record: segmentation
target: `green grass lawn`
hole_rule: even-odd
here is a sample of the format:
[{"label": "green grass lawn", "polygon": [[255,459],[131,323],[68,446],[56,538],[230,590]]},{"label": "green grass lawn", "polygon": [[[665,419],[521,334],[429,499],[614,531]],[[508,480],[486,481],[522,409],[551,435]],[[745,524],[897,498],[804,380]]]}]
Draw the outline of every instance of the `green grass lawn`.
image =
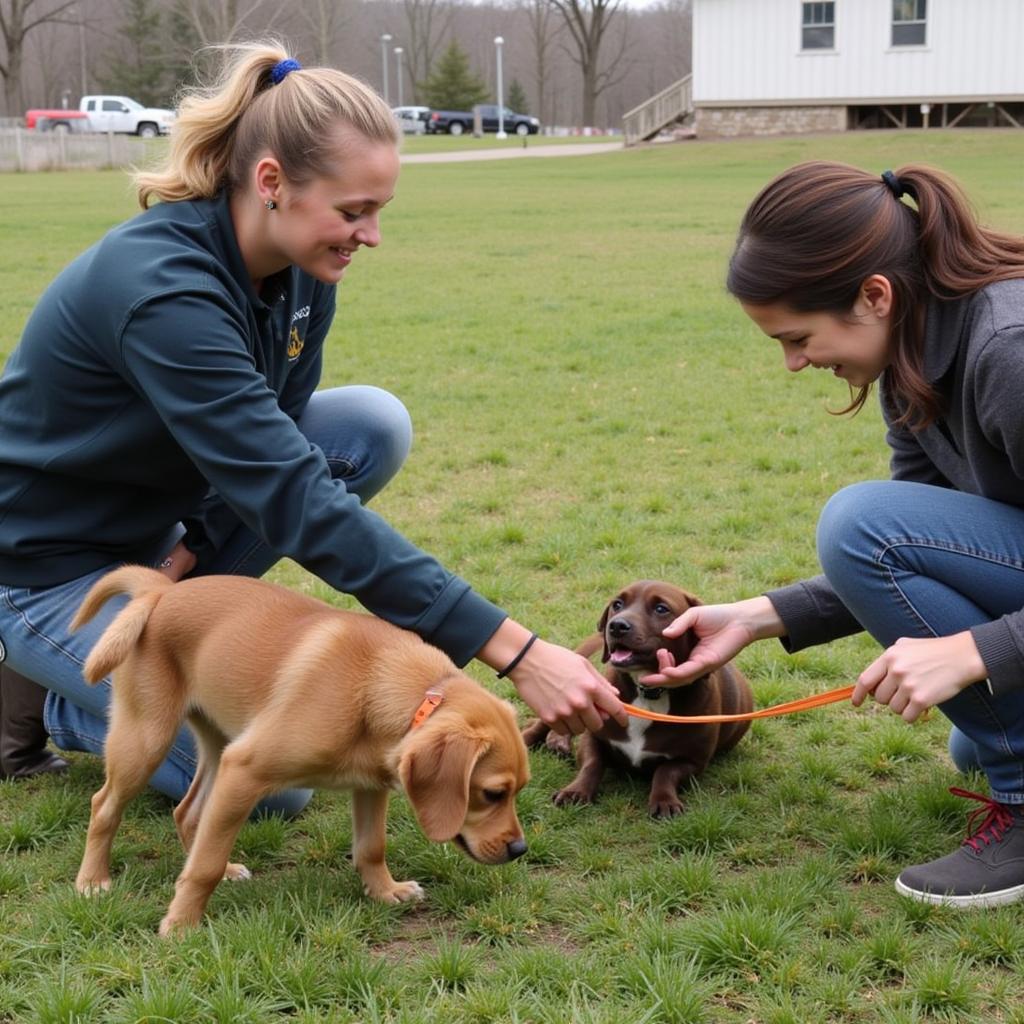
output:
[{"label": "green grass lawn", "polygon": [[[422,881],[429,899],[419,907],[383,908],[366,902],[346,856],[351,834],[346,796],[321,792],[298,821],[247,824],[237,853],[256,873],[252,883],[220,886],[201,930],[167,943],[154,934],[182,862],[166,801],[150,794],[132,804],[115,846],[115,889],[105,899],[81,900],[72,890],[93,792],[103,781],[100,760],[75,754],[69,777],[0,785],[0,1021],[81,1022],[180,1021],[507,1024],[782,1024],[991,1020],[1024,1024],[1024,914],[1020,907],[961,914],[901,900],[891,882],[902,866],[949,852],[964,832],[966,802],[947,794],[951,783],[984,790],[984,779],[958,779],[944,753],[947,727],[940,715],[911,728],[885,710],[837,705],[798,716],[757,722],[736,751],[714,764],[686,796],[687,813],[669,823],[648,820],[643,781],[610,777],[594,807],[556,809],[549,797],[572,776],[572,766],[542,751],[532,755],[533,779],[519,800],[531,852],[509,867],[483,868],[422,837],[402,797],[393,801],[389,832],[392,871]],[[959,175],[987,223],[1024,233],[1024,132],[929,131],[668,145],[576,158],[407,166],[384,219],[384,245],[355,259],[340,296],[324,384],[372,382],[393,390],[409,405],[418,435],[408,466],[374,506],[415,540],[543,636],[572,646],[592,630],[608,596],[634,577],[668,578],[713,602],[746,596],[815,572],[813,537],[818,508],[841,485],[887,473],[883,431],[875,403],[853,420],[828,415],[847,401],[844,387],[827,374],[786,374],[777,345],[761,337],[723,291],[724,268],[744,206],[771,175],[802,158],[836,158],[877,170],[923,161]],[[23,321],[53,273],[134,206],[120,173],[5,175],[0,196],[0,360],[13,348]],[[869,638],[855,637],[789,658],[775,642],[757,645],[740,657],[761,706],[851,682],[876,653]],[[293,563],[283,563],[272,578],[347,605]],[[509,697],[514,692],[478,665],[470,672]]]}]

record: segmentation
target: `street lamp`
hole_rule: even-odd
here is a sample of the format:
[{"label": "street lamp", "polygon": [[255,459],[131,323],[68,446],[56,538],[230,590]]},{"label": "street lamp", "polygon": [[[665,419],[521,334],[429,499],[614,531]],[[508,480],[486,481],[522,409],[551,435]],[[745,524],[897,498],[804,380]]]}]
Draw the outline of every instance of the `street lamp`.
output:
[{"label": "street lamp", "polygon": [[494,40],[496,51],[497,89],[498,111],[498,131],[496,135],[496,139],[506,139],[507,135],[504,129],[503,104],[502,63],[502,49],[504,41],[502,36],[496,36]]},{"label": "street lamp", "polygon": [[400,107],[404,105],[403,96],[403,83],[402,60],[403,48],[397,45],[393,50],[396,61],[397,84],[398,104]]},{"label": "street lamp", "polygon": [[388,63],[387,58],[387,44],[391,42],[392,36],[388,33],[383,33],[380,38],[381,43],[382,61],[383,96],[385,103],[389,103]]}]

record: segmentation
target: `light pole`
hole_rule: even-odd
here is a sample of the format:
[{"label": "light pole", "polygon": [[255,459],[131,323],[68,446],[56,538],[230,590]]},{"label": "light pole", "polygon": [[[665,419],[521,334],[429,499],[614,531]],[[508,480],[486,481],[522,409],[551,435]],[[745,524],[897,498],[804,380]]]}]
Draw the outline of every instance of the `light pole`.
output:
[{"label": "light pole", "polygon": [[402,60],[403,48],[399,46],[395,46],[393,51],[395,56],[396,64],[397,84],[398,106],[404,106],[403,95],[403,83]]},{"label": "light pole", "polygon": [[383,96],[385,103],[389,103],[388,63],[387,56],[387,46],[393,37],[388,33],[383,33],[380,38],[381,43],[382,61]]},{"label": "light pole", "polygon": [[506,139],[508,134],[504,131],[503,102],[502,63],[502,49],[504,41],[502,36],[496,36],[494,40],[496,52],[497,89],[498,111],[498,131],[496,135],[496,139]]}]

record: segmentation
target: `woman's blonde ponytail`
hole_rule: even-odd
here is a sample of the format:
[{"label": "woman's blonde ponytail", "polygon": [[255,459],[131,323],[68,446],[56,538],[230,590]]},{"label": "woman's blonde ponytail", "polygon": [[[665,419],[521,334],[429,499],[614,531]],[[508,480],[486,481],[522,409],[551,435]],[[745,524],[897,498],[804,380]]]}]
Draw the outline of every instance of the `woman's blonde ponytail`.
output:
[{"label": "woman's blonde ponytail", "polygon": [[[216,82],[210,87],[190,90],[181,100],[165,164],[156,170],[139,172],[133,177],[141,207],[147,208],[152,200],[169,201],[211,198],[224,189],[243,187],[246,171],[263,151],[274,153],[287,177],[299,184],[336,169],[335,129],[342,123],[370,140],[398,144],[400,136],[396,121],[384,101],[367,84],[332,68],[300,69],[279,41],[226,46],[229,58]],[[287,70],[276,85],[271,78],[273,70],[287,60]]]}]

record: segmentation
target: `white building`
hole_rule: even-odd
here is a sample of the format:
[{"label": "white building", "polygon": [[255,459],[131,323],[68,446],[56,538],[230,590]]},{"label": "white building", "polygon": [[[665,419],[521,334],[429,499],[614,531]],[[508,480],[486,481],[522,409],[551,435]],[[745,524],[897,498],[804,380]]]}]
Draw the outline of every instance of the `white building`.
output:
[{"label": "white building", "polygon": [[978,125],[1024,126],[1024,0],[769,0],[694,0],[692,100],[698,137],[804,131],[835,131],[849,128]]}]

